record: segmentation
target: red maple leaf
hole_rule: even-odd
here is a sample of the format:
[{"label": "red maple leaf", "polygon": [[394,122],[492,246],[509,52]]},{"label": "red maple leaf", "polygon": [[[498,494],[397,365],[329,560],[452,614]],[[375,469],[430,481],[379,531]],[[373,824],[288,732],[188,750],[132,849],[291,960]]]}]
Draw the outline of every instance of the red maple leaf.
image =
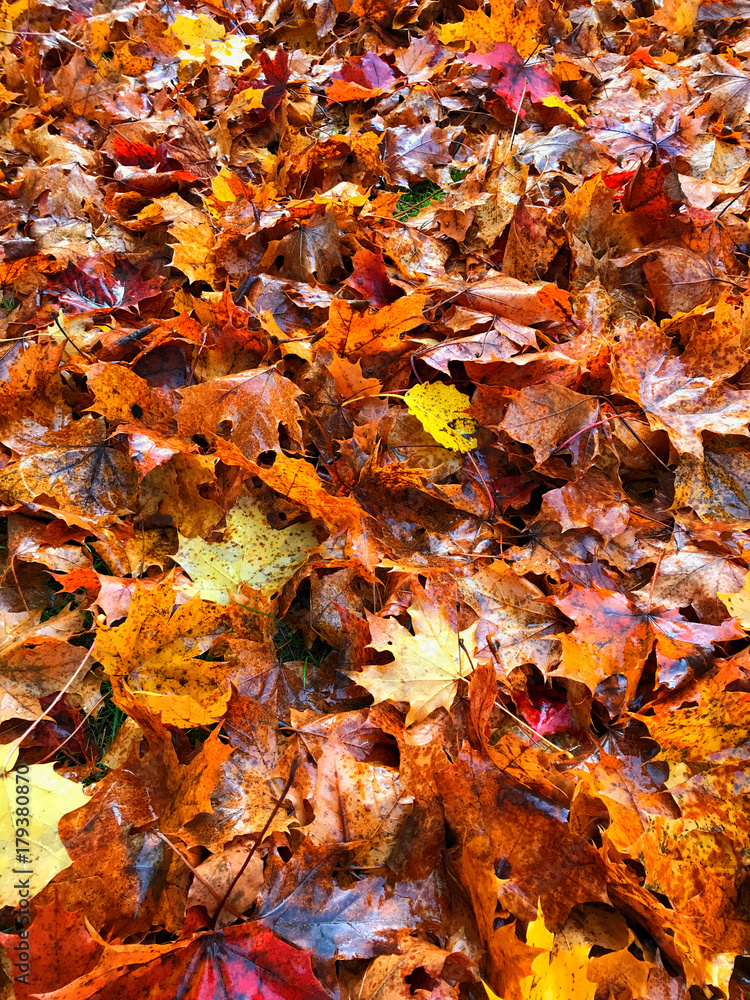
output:
[{"label": "red maple leaf", "polygon": [[[127,1000],[131,998],[158,1000],[180,996],[186,1000],[212,1000],[221,995],[240,997],[263,997],[269,1000],[330,1000],[312,973],[309,952],[299,950],[283,942],[270,931],[254,923],[246,923],[215,932],[203,932],[171,946],[136,947],[133,951],[133,961],[123,965],[123,952],[112,956],[105,952],[96,969],[55,993],[56,1000],[85,1000],[91,996],[101,1000]],[[149,951],[155,956],[149,960]]]},{"label": "red maple leaf", "polygon": [[525,97],[536,102],[540,102],[549,95],[560,96],[559,86],[542,65],[530,65],[527,60],[523,60],[517,50],[511,43],[499,43],[491,52],[482,55],[474,53],[466,55],[464,59],[474,65],[500,70],[503,74],[502,79],[493,86],[493,90],[504,99],[513,112],[520,112],[522,118],[521,106]]}]

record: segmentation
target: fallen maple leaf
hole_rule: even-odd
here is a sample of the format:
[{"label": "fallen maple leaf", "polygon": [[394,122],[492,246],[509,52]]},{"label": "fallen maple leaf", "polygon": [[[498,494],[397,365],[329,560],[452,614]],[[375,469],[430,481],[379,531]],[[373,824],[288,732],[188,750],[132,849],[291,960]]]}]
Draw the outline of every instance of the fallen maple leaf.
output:
[{"label": "fallen maple leaf", "polygon": [[362,672],[351,675],[354,680],[372,693],[376,701],[408,702],[410,707],[406,720],[406,726],[422,720],[440,706],[449,711],[459,687],[459,682],[468,678],[473,668],[460,644],[472,635],[471,628],[458,635],[442,610],[425,592],[416,591],[409,612],[413,634],[395,620],[368,615],[372,648],[392,653],[395,659],[393,664],[367,666]]},{"label": "fallen maple leaf", "polygon": [[153,590],[137,585],[128,608],[128,617],[121,625],[111,627],[103,626],[97,637],[94,654],[112,678],[120,679],[137,699],[146,704],[165,722],[187,728],[210,723],[222,715],[231,694],[226,665],[222,663],[208,663],[199,658],[208,650],[223,627],[224,613],[222,606],[203,602],[197,596],[174,610],[175,592],[168,581]]},{"label": "fallen maple leaf", "polygon": [[601,698],[613,706],[626,705],[634,695],[644,666],[653,647],[656,651],[657,675],[660,682],[673,686],[683,680],[694,667],[700,670],[703,664],[710,661],[713,643],[738,637],[741,633],[731,621],[716,626],[692,624],[675,611],[666,611],[660,608],[641,609],[623,595],[598,588],[587,590],[575,588],[565,598],[555,598],[555,604],[579,625],[573,633],[558,636],[562,649],[561,673],[585,684],[593,691],[610,678],[622,677],[622,689],[613,688],[609,695],[602,691]]},{"label": "fallen maple leaf", "polygon": [[477,10],[464,9],[464,16],[462,22],[455,24],[446,24],[440,27],[440,39],[445,45],[460,41],[466,48],[472,42],[478,52],[489,52],[498,44],[511,43],[525,59],[536,49],[536,37],[541,25],[538,8],[532,5],[527,6],[519,16],[513,0],[493,0],[488,15],[483,9]]},{"label": "fallen maple leaf", "polygon": [[540,902],[537,918],[527,926],[527,944],[533,947],[543,949],[543,953],[532,960],[531,983],[524,983],[530,1000],[542,1000],[550,995],[551,990],[559,1000],[593,1000],[597,990],[596,984],[587,976],[587,961],[589,949],[586,943],[556,948],[556,937],[546,926]]},{"label": "fallen maple leaf", "polygon": [[271,861],[266,885],[255,917],[281,938],[313,953],[315,967],[321,977],[330,972],[333,961],[398,952],[408,939],[410,928],[420,921],[411,900],[389,888],[382,877],[364,878],[348,889],[342,889],[333,883],[333,873],[341,849],[328,847],[316,847],[305,840],[290,861],[283,863],[275,856]]},{"label": "fallen maple leaf", "polygon": [[[18,955],[19,950],[16,946],[22,943],[28,944],[29,963],[34,969],[34,986],[16,977],[13,986],[16,1000],[30,1000],[32,991],[37,993],[58,989],[87,972],[96,965],[102,949],[101,944],[92,938],[85,927],[82,915],[65,910],[57,898],[45,906],[38,906],[35,918],[28,929],[28,940],[9,934],[0,934],[0,942],[9,950]],[[59,947],[60,933],[64,930],[68,945],[64,948]]]},{"label": "fallen maple leaf", "polygon": [[429,298],[422,292],[396,299],[392,304],[383,307],[373,314],[367,314],[353,308],[351,303],[341,300],[334,300],[325,336],[321,339],[318,350],[328,348],[334,352],[345,356],[386,352],[401,352],[406,349],[401,336],[423,323],[423,310]]},{"label": "fallen maple leaf", "polygon": [[214,1000],[217,990],[230,983],[247,996],[262,996],[274,1000],[297,1000],[302,995],[310,1000],[325,1000],[328,996],[312,973],[309,952],[296,950],[257,923],[249,923],[212,932],[197,933],[173,944],[107,946],[98,965],[92,971],[59,990],[41,995],[47,1000],[126,1000],[130,997],[153,1000],[181,995],[187,1000]]},{"label": "fallen maple leaf", "polygon": [[301,393],[289,379],[285,379],[276,368],[266,368],[224,376],[202,384],[185,388],[182,394],[183,402],[178,415],[178,427],[181,434],[187,437],[197,433],[218,432],[221,424],[232,423],[231,441],[250,459],[265,451],[279,449],[279,428],[283,424],[295,443],[301,447],[299,422],[301,415],[297,401]]},{"label": "fallen maple leaf", "polygon": [[273,530],[258,507],[247,498],[241,498],[229,514],[221,542],[207,542],[202,539],[191,539],[180,537],[180,546],[174,558],[190,576],[194,583],[181,587],[184,592],[224,606],[246,585],[270,597],[279,590],[317,547],[317,540],[310,525],[294,525],[279,531]]},{"label": "fallen maple leaf", "polygon": [[578,463],[590,464],[593,459],[597,445],[599,408],[596,400],[574,392],[566,387],[551,384],[544,386],[535,386],[522,390],[514,396],[503,420],[499,425],[509,436],[532,446],[537,463],[542,463],[562,447],[568,447]]},{"label": "fallen maple leaf", "polygon": [[[750,428],[747,152],[749,0],[633,5],[496,0],[460,6],[395,0],[308,0],[239,6],[58,4],[52,20],[28,0],[5,0],[0,85],[3,154],[0,295],[0,723],[22,770],[49,776],[81,805],[48,825],[59,871],[34,895],[23,930],[24,898],[4,882],[6,973],[28,943],[34,961],[16,995],[137,996],[429,999],[507,1000],[679,998],[704,993],[740,1000],[750,935],[745,887],[748,839]],[[44,805],[32,786],[15,820],[14,834]]]},{"label": "fallen maple leaf", "polygon": [[531,101],[541,102],[548,97],[560,97],[560,90],[556,82],[542,66],[529,64],[528,60],[523,59],[514,45],[507,42],[500,42],[490,52],[483,54],[468,54],[463,58],[473,65],[501,70],[503,74],[501,81],[493,86],[493,90],[503,98],[512,112],[519,112],[524,117],[521,108],[524,98],[528,97]]},{"label": "fallen maple leaf", "polygon": [[[22,874],[28,892],[26,898],[32,899],[61,871],[70,866],[72,862],[58,833],[58,824],[61,817],[83,805],[88,800],[80,785],[56,774],[53,763],[29,765],[9,771],[12,760],[6,759],[0,796],[0,902],[4,905],[17,905],[19,899],[17,883]],[[18,873],[19,866],[26,870]],[[33,801],[33,809],[27,804]]]},{"label": "fallen maple leaf", "polygon": [[303,225],[296,225],[292,232],[269,248],[268,256],[273,259],[284,258],[283,272],[286,277],[300,281],[317,281],[324,284],[328,282],[335,270],[343,265],[339,247],[339,234],[333,214],[329,209],[322,217],[312,219]]},{"label": "fallen maple leaf", "polygon": [[53,497],[61,509],[88,519],[93,523],[111,521],[132,508],[136,486],[135,472],[130,457],[110,443],[104,421],[92,418],[70,422],[59,429],[46,432],[39,441],[30,441],[25,449],[26,454],[17,462],[9,464],[0,473],[0,495],[4,494],[11,501],[32,502],[43,495]]},{"label": "fallen maple leaf", "polygon": [[394,75],[389,65],[374,52],[367,52],[363,57],[356,57],[345,63],[340,72],[333,74],[333,83],[326,93],[327,98],[332,101],[360,100],[370,98],[380,93],[394,81]]}]

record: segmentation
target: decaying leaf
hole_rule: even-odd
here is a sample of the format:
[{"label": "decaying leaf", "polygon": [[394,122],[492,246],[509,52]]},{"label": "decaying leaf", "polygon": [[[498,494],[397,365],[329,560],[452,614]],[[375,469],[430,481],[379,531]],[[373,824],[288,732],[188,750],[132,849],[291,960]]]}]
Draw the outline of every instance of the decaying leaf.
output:
[{"label": "decaying leaf", "polygon": [[215,542],[180,537],[180,547],[174,558],[191,577],[192,585],[183,588],[187,594],[194,594],[205,600],[224,605],[246,585],[267,596],[273,596],[306,560],[317,545],[317,539],[310,525],[295,525],[279,530],[273,529],[257,506],[246,498],[239,501],[230,513],[221,541]]}]

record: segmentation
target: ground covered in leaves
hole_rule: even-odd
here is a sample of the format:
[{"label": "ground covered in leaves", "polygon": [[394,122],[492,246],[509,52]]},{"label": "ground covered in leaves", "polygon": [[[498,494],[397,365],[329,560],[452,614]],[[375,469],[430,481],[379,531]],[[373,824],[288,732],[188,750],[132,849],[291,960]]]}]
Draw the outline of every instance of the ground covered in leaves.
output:
[{"label": "ground covered in leaves", "polygon": [[445,0],[233,0],[162,4],[157,0],[6,0],[0,9],[1,255],[0,511],[3,523],[0,675],[2,994],[15,998],[361,1000],[673,1000],[747,996],[750,982],[750,645],[750,396],[747,221],[750,78],[750,4],[686,0],[477,2]]}]

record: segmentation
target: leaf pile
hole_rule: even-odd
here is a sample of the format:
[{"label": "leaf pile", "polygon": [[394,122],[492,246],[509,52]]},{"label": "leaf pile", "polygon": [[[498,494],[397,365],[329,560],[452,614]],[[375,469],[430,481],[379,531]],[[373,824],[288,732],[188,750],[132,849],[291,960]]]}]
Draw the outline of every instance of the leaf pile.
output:
[{"label": "leaf pile", "polygon": [[[750,5],[694,0],[575,1],[223,0],[187,3],[2,0],[1,25],[0,496],[2,523],[0,722],[3,747],[2,997],[325,999],[670,1000],[748,996],[750,810],[750,317],[748,288]],[[22,938],[14,865],[32,866],[29,938]],[[15,852],[18,789],[28,787],[31,849]],[[29,978],[14,965],[22,941],[29,943]]]}]

